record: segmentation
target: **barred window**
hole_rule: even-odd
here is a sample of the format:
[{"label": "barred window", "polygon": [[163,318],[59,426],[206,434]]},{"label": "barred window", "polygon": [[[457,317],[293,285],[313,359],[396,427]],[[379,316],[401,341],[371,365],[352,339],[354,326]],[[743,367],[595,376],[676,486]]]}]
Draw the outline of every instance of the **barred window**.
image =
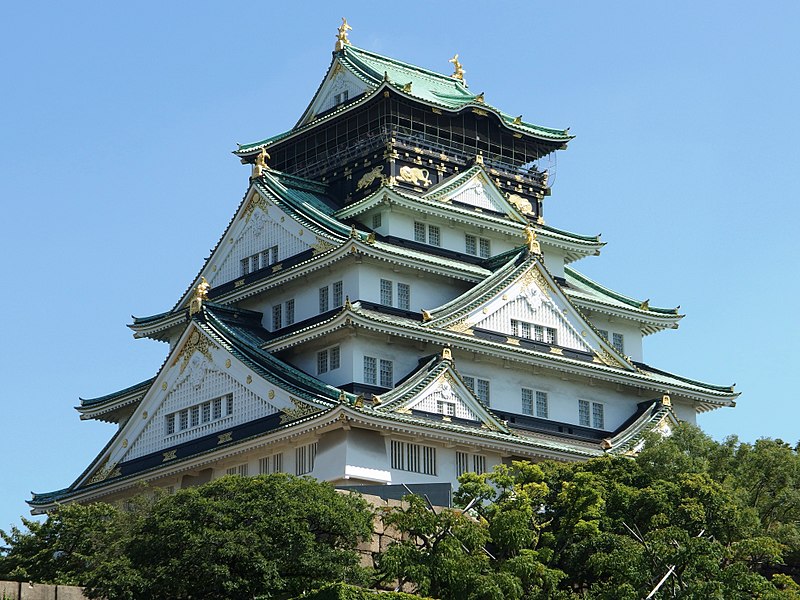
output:
[{"label": "barred window", "polygon": [[328,350],[324,350],[317,352],[317,374],[322,374],[328,372]]},{"label": "barred window", "polygon": [[380,282],[380,303],[387,306],[393,306],[393,283],[391,280],[381,279]]},{"label": "barred window", "polygon": [[410,285],[402,283],[397,283],[398,308],[410,310]]},{"label": "barred window", "polygon": [[424,223],[414,222],[414,241],[425,243],[426,241],[426,228]]},{"label": "barred window", "polygon": [[479,238],[479,256],[482,258],[489,258],[491,254],[490,244],[490,240],[483,238]]},{"label": "barred window", "polygon": [[469,470],[469,455],[464,452],[460,452],[456,451],[456,473],[457,477],[459,477]]},{"label": "barred window", "polygon": [[364,383],[376,385],[377,381],[377,359],[373,357],[365,356],[364,358],[363,375]]},{"label": "barred window", "polygon": [[592,423],[594,428],[600,429],[604,429],[604,406],[602,403],[592,402]]},{"label": "barred window", "polygon": [[340,368],[340,350],[339,346],[336,346],[329,349],[329,359],[330,369],[333,370]]},{"label": "barred window", "polygon": [[467,254],[484,258],[490,257],[491,253],[491,244],[489,239],[483,238],[468,234],[465,234],[465,250]]},{"label": "barred window", "polygon": [[488,406],[490,403],[490,381],[483,379],[476,379],[476,389],[475,393],[478,398]]},{"label": "barred window", "polygon": [[268,474],[279,473],[283,471],[283,453],[277,453],[270,456],[263,457],[259,459],[259,474],[265,475]]},{"label": "barred window", "polygon": [[609,339],[609,332],[610,331],[606,330],[599,329],[598,331],[601,336],[602,337],[607,340]]},{"label": "barred window", "polygon": [[533,415],[533,390],[526,388],[522,388],[521,395],[521,406],[523,415]]},{"label": "barred window", "polygon": [[338,307],[343,305],[343,281],[337,281],[332,284],[333,306]]},{"label": "barred window", "polygon": [[307,474],[313,471],[317,449],[317,442],[295,448],[296,469],[294,470],[297,476]]},{"label": "barred window", "polygon": [[217,398],[212,401],[212,414],[214,421],[222,417],[222,398]]},{"label": "barred window", "polygon": [[195,406],[190,409],[190,426],[195,427],[199,425],[200,415],[200,406]]},{"label": "barred window", "polygon": [[439,226],[429,225],[428,230],[428,242],[430,245],[437,246],[441,246],[441,234]]},{"label": "barred window", "polygon": [[167,435],[173,434],[175,431],[175,413],[166,415],[166,431]]},{"label": "barred window", "polygon": [[290,299],[285,302],[285,321],[287,326],[293,324],[295,320],[295,299]]},{"label": "barred window", "polygon": [[470,255],[477,255],[477,237],[469,234],[465,234],[465,252]]},{"label": "barred window", "polygon": [[536,391],[535,395],[536,399],[536,416],[542,418],[548,418],[549,409],[548,394],[542,391]]},{"label": "barred window", "polygon": [[420,473],[428,475],[436,475],[436,448],[423,445],[392,440],[391,443],[391,467],[394,469]]},{"label": "barred window", "polygon": [[282,325],[282,304],[277,304],[272,307],[272,327],[273,331],[280,329]]},{"label": "barred window", "polygon": [[329,289],[327,285],[323,287],[319,288],[319,312],[321,313],[325,312],[329,310]]},{"label": "barred window", "polygon": [[455,416],[455,403],[441,400],[437,400],[437,412],[444,415],[449,416]]},{"label": "barred window", "polygon": [[591,426],[590,425],[590,403],[589,401],[578,399],[578,415],[579,425],[587,427]]},{"label": "barred window", "polygon": [[612,335],[612,345],[619,353],[624,354],[624,338],[623,334],[614,332]]},{"label": "barred window", "polygon": [[189,424],[188,419],[188,410],[182,410],[179,414],[179,426],[180,430],[184,430],[188,428]]},{"label": "barred window", "polygon": [[382,217],[381,213],[377,213],[372,216],[372,227],[373,229],[377,229],[381,227],[382,223]]},{"label": "barred window", "polygon": [[393,365],[392,361],[388,360],[380,359],[380,384],[382,387],[386,387],[390,388],[393,387]]},{"label": "barred window", "polygon": [[473,455],[473,471],[477,474],[482,474],[486,472],[486,457],[482,455]]}]

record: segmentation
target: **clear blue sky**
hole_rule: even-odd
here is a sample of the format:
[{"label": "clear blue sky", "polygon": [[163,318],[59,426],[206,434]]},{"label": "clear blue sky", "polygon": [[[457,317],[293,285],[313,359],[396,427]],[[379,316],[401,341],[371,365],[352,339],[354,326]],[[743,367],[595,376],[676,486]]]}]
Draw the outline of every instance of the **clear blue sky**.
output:
[{"label": "clear blue sky", "polygon": [[797,325],[791,302],[799,296],[796,260],[798,193],[800,3],[715,1],[629,2],[464,2],[430,10],[425,3],[126,2],[13,3],[4,8],[0,32],[3,71],[0,98],[0,198],[3,216],[0,248],[6,267],[0,286],[3,451],[0,490],[0,529],[18,522],[30,490],[48,491],[69,485],[113,434],[113,425],[78,421],[77,398],[103,395],[152,376],[166,355],[166,344],[131,338],[130,314],[142,316],[169,309],[189,284],[245,193],[249,171],[229,153],[236,145],[290,129],[309,101],[327,68],[341,16],[348,16],[355,45],[448,73],[448,59],[458,51],[472,90],[485,91],[488,102],[541,125],[570,128],[577,137],[559,157],[553,192],[544,209],[548,224],[586,234],[601,233],[608,244],[600,257],[586,259],[575,266],[610,287],[660,306],[680,305],[687,315],[679,329],[646,338],[645,359],[652,365],[717,384],[738,383],[739,407],[702,416],[699,423],[717,439],[733,433],[748,441],[765,436],[798,441]]}]

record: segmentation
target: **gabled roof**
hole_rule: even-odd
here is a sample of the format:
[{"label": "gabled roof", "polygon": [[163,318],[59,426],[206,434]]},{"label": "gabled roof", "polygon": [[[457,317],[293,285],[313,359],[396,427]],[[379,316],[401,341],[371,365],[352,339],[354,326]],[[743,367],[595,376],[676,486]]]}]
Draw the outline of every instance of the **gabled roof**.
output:
[{"label": "gabled roof", "polygon": [[434,406],[427,406],[438,399],[447,400],[454,405],[455,413],[444,422],[459,422],[465,425],[508,433],[508,428],[491,411],[466,385],[456,370],[449,350],[445,350],[444,356],[433,357],[391,390],[383,394],[374,403],[376,412],[387,413],[416,414],[420,412],[440,414]]},{"label": "gabled roof", "polygon": [[119,409],[136,404],[140,401],[156,378],[151,378],[117,392],[90,399],[79,398],[80,404],[76,409],[81,415],[80,419],[96,419],[109,422],[119,422],[115,415]]},{"label": "gabled roof", "polygon": [[[482,94],[472,94],[463,81],[347,44],[342,50],[335,52],[327,72],[314,97],[298,123],[290,131],[256,142],[240,145],[234,153],[240,156],[252,154],[258,148],[268,146],[291,135],[334,117],[371,98],[387,87],[397,93],[432,106],[452,112],[457,112],[467,107],[471,107],[491,113],[497,116],[502,124],[510,130],[555,143],[565,143],[573,138],[567,130],[543,127],[526,122],[517,117],[512,116],[485,102]],[[331,81],[333,72],[340,68],[345,69],[364,83],[368,93],[343,104],[317,118],[309,112],[318,97],[327,93],[325,85]]]}]

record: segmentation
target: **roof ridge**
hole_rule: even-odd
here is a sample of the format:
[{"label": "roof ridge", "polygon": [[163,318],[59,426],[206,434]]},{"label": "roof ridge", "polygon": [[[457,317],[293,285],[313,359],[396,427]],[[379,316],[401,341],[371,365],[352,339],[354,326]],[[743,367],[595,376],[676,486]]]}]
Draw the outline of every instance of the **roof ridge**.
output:
[{"label": "roof ridge", "polygon": [[615,291],[591,279],[587,276],[571,267],[565,265],[564,272],[592,288],[634,308],[647,311],[674,315],[677,315],[679,307],[673,308],[653,307],[648,305],[647,309],[642,308],[643,304],[649,302],[648,300],[638,300]]}]

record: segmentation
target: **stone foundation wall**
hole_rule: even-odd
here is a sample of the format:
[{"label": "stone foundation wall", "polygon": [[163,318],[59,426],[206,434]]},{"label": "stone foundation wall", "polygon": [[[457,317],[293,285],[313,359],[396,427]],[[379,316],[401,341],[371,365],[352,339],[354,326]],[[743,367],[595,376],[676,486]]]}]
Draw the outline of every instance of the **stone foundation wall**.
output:
[{"label": "stone foundation wall", "polygon": [[87,600],[81,587],[41,584],[20,582],[0,581],[0,600]]}]

